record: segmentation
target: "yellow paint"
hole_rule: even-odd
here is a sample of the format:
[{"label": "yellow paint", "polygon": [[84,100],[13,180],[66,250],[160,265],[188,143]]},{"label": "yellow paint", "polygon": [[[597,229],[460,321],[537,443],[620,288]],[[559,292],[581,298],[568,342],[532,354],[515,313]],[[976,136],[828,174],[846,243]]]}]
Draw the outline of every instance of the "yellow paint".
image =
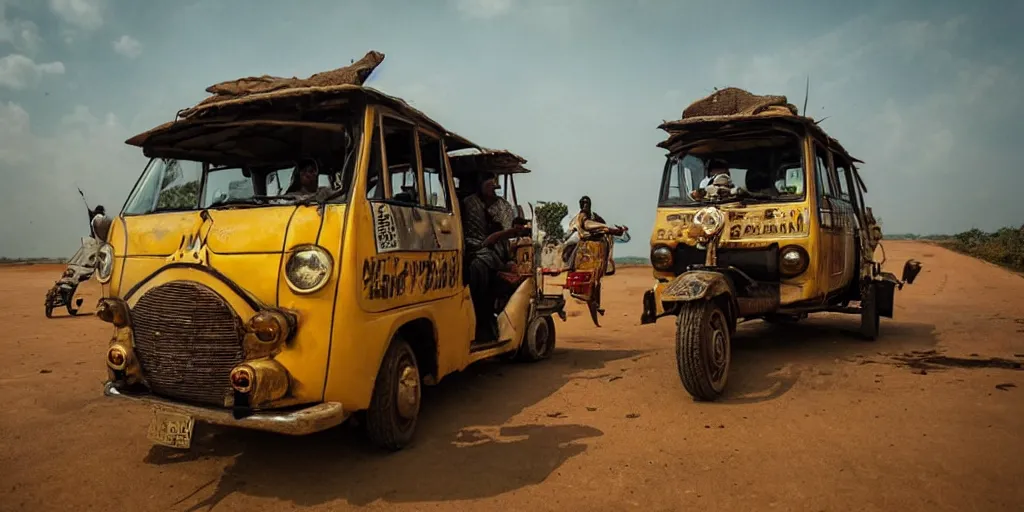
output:
[{"label": "yellow paint", "polygon": [[[436,340],[434,381],[475,361],[514,350],[525,332],[532,279],[522,285],[505,312],[499,329],[513,339],[506,345],[474,353],[469,350],[476,323],[468,288],[463,282],[462,234],[459,207],[452,192],[452,212],[423,212],[424,223],[414,225],[416,234],[436,236],[442,250],[377,252],[372,211],[364,195],[371,137],[361,138],[352,195],[348,205],[329,205],[319,212],[317,206],[281,206],[216,210],[165,213],[120,217],[113,224],[110,239],[115,255],[114,275],[105,292],[120,298],[137,288],[126,300],[132,307],[147,290],[177,280],[195,281],[211,288],[233,308],[243,325],[262,307],[275,307],[294,313],[298,320],[295,332],[284,348],[271,357],[289,373],[289,392],[269,406],[281,406],[330,401],[342,402],[347,412],[368,408],[383,355],[396,334],[414,324],[423,328],[406,332],[405,340],[414,343]],[[297,294],[286,284],[285,269],[290,254],[296,247],[315,243],[330,253],[334,264],[327,284],[312,294]],[[364,134],[374,131],[379,109],[371,104],[365,111]],[[383,277],[402,276],[402,293],[380,286]],[[448,189],[454,192],[454,184],[448,172]],[[246,297],[258,304],[255,309],[248,304]]]},{"label": "yellow paint", "polygon": [[262,207],[259,212],[259,222],[253,222],[253,209],[209,210],[211,224],[206,242],[210,250],[219,254],[256,253],[280,253],[284,244],[284,238],[289,221],[297,209],[293,206]]}]

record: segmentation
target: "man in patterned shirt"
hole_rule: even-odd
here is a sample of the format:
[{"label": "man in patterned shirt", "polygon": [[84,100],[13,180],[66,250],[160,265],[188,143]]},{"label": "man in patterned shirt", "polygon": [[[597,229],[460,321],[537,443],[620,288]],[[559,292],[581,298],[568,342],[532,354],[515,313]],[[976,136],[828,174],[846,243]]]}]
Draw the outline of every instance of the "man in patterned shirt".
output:
[{"label": "man in patterned shirt", "polygon": [[497,272],[508,266],[508,239],[515,236],[529,236],[531,231],[516,219],[510,204],[495,193],[500,188],[495,175],[488,173],[482,177],[476,192],[463,199],[461,213],[465,243],[465,267],[477,321],[475,341],[481,342],[497,340],[497,326],[494,309]]}]

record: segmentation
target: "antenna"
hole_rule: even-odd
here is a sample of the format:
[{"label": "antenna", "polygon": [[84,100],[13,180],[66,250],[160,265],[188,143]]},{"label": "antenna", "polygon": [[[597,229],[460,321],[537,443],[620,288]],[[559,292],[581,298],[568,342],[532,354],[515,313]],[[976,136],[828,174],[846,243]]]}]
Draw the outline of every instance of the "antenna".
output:
[{"label": "antenna", "polygon": [[806,79],[805,90],[805,98],[801,112],[802,115],[806,116],[807,105],[809,93],[809,74]]}]

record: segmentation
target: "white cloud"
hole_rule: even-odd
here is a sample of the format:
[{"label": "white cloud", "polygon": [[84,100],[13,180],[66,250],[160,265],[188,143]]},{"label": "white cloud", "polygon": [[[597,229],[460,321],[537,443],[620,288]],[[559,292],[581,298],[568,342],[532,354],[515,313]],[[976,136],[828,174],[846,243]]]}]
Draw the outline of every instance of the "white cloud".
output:
[{"label": "white cloud", "polygon": [[142,45],[139,41],[132,37],[124,34],[118,41],[113,42],[113,47],[115,52],[130,59],[137,58],[142,52]]},{"label": "white cloud", "polygon": [[[30,114],[17,103],[0,103],[0,168],[4,169],[0,194],[0,202],[6,211],[19,213],[12,222],[0,223],[0,239],[6,240],[0,255],[9,257],[68,256],[76,249],[80,237],[87,234],[85,211],[75,187],[80,186],[92,205],[103,204],[110,210],[117,211],[146,161],[137,149],[123,144],[130,133],[113,114],[96,115],[84,106],[76,107],[58,122],[53,133],[44,136],[33,133]],[[48,232],[46,237],[33,236],[40,231]]]},{"label": "white cloud", "polygon": [[102,14],[103,0],[49,0],[49,6],[52,12],[65,22],[73,26],[84,30],[91,31],[98,29],[103,25],[103,18]]},{"label": "white cloud", "polygon": [[38,28],[36,24],[30,21],[17,19],[7,20],[5,16],[4,5],[0,2],[0,43],[7,43],[12,45],[16,51],[30,55],[34,55],[39,49],[42,43],[42,39],[39,34]]},{"label": "white cloud", "polygon": [[498,17],[508,13],[511,9],[513,4],[513,0],[454,0],[456,9],[466,17],[476,19],[489,19]]},{"label": "white cloud", "polygon": [[5,87],[17,90],[26,89],[36,84],[46,75],[62,75],[65,71],[63,63],[58,61],[47,63],[37,63],[30,58],[20,54],[11,54],[0,59],[0,87]]},{"label": "white cloud", "polygon": [[[933,229],[936,222],[946,222],[948,232],[970,228],[971,219],[950,216],[945,200],[965,200],[977,191],[951,193],[949,184],[973,168],[999,168],[1004,164],[980,145],[967,142],[979,140],[978,127],[997,122],[1024,107],[1018,91],[1024,87],[1024,80],[1007,62],[963,55],[959,42],[970,37],[965,19],[905,21],[881,24],[865,18],[857,18],[816,39],[795,43],[791,47],[765,49],[763,53],[720,56],[711,74],[717,86],[735,85],[759,94],[787,94],[791,103],[802,106],[805,80],[810,75],[808,114],[817,119],[830,118],[821,125],[864,161],[864,178],[871,192],[867,201],[886,207],[878,211],[892,228],[900,232]],[[1013,223],[1006,208],[995,207],[997,196],[990,193],[984,208],[971,217],[993,223]],[[907,186],[922,194],[946,194],[943,198],[924,203],[906,201]],[[941,79],[919,80],[930,73]],[[704,95],[692,90],[694,98]]]}]

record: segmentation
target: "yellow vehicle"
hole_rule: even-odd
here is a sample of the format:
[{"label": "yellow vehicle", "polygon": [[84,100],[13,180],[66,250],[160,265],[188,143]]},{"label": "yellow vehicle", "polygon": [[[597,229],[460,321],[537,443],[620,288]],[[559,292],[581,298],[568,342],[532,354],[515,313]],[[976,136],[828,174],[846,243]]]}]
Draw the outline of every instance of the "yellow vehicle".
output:
[{"label": "yellow vehicle", "polygon": [[156,443],[188,448],[195,421],[298,435],[328,429],[358,413],[371,441],[387,449],[401,449],[412,439],[420,410],[421,384],[430,385],[476,361],[501,355],[532,361],[548,358],[555,344],[552,315],[565,313],[562,296],[543,296],[533,276],[526,275],[505,293],[497,320],[498,340],[474,340],[475,316],[464,274],[462,224],[448,152],[477,147],[398,99],[355,83],[327,84],[320,80],[208,100],[178,114],[181,118],[127,140],[151,159],[109,232],[97,274],[105,289],[97,315],[115,327],[105,355],[110,377],[104,388],[107,396],[138,400],[156,406],[148,437]]},{"label": "yellow vehicle", "polygon": [[781,96],[758,96],[730,87],[689,105],[681,119],[660,125],[670,136],[658,146],[668,150],[651,244],[651,259],[657,284],[645,293],[641,323],[649,324],[666,315],[676,316],[676,351],[678,372],[686,390],[697,400],[715,400],[725,389],[731,358],[731,340],[738,322],[753,319],[782,322],[799,320],[814,312],[841,312],[861,315],[861,333],[872,341],[879,333],[879,317],[892,318],[894,290],[914,281],[921,267],[914,259],[905,263],[902,279],[881,270],[882,262],[874,256],[882,234],[862,196],[866,191],[853,157],[811,119],[802,115]]}]

